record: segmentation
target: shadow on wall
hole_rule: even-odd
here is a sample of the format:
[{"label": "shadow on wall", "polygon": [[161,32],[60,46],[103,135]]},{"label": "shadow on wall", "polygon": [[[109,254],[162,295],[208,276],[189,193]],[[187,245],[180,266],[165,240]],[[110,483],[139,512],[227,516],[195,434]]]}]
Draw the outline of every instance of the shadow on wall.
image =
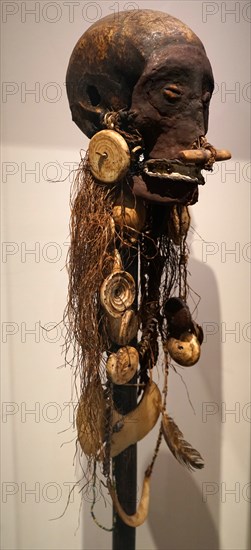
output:
[{"label": "shadow on wall", "polygon": [[172,457],[168,458],[166,452],[161,451],[158,458],[158,468],[164,474],[157,479],[153,479],[151,495],[151,505],[149,517],[149,523],[157,550],[219,550],[219,542],[218,535],[208,508],[206,504],[202,502],[202,495],[192,475],[183,468],[176,465]]},{"label": "shadow on wall", "polygon": [[[221,344],[220,333],[207,338],[207,342],[202,349],[202,357],[198,366],[198,371],[194,370],[184,376],[189,385],[196,400],[192,399],[196,412],[197,417],[194,423],[189,421],[184,414],[184,404],[182,408],[184,418],[178,424],[185,436],[201,453],[205,460],[205,467],[202,471],[191,473],[178,464],[166,448],[162,446],[157,461],[151,486],[151,497],[149,523],[156,549],[161,550],[219,550],[220,502],[219,495],[208,496],[208,503],[203,501],[203,482],[211,482],[220,486],[221,421],[220,415],[204,419],[202,415],[203,403],[216,403],[220,405],[222,400],[221,381]],[[198,322],[204,326],[208,323],[215,323],[220,328],[219,298],[215,277],[212,270],[206,265],[190,257],[189,263],[190,281],[194,290],[202,297],[198,310]],[[177,395],[170,397],[169,401],[174,413],[175,409],[171,404],[176,402],[177,410],[179,399]]]}]

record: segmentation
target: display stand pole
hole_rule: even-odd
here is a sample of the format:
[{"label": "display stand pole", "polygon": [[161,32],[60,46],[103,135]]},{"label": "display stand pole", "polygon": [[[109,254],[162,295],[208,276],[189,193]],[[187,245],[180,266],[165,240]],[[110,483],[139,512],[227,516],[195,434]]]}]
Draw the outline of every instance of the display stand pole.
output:
[{"label": "display stand pole", "polygon": [[[136,510],[137,467],[137,445],[132,445],[113,459],[113,470],[118,498],[123,508],[127,514],[134,514]],[[113,543],[112,550],[135,550],[136,532],[135,528],[127,526],[120,518],[113,508],[114,529],[113,534]],[[122,414],[126,414],[136,407],[137,403],[137,390],[136,386],[137,380],[136,374],[129,384],[122,386],[114,386],[114,391],[113,395],[115,407],[119,409]],[[138,294],[138,250],[135,250],[129,247],[130,257],[126,257],[122,250],[124,269],[132,275],[135,281],[136,287],[136,301]],[[137,343],[137,338],[129,344],[135,346]]]}]

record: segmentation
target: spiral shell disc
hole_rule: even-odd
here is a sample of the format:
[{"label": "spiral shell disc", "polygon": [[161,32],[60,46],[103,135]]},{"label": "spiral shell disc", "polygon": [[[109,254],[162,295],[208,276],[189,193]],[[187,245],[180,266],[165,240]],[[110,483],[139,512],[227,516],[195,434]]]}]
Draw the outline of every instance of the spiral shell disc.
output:
[{"label": "spiral shell disc", "polygon": [[104,281],[101,287],[100,294],[100,298],[102,306],[104,307],[107,313],[113,317],[119,317],[133,304],[135,297],[136,291],[135,286],[135,282],[133,278],[128,272],[121,270],[116,270],[109,275]]},{"label": "spiral shell disc", "polygon": [[130,165],[130,150],[124,138],[117,132],[113,130],[102,130],[93,136],[89,144],[89,159],[91,172],[96,179],[105,183],[114,183],[119,180],[121,180],[128,170]]}]

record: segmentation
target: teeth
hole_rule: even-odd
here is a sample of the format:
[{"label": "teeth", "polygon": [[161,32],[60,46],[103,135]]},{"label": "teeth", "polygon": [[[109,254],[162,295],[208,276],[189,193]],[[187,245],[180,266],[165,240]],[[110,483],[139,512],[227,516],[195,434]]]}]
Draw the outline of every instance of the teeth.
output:
[{"label": "teeth", "polygon": [[152,177],[160,177],[164,179],[174,180],[181,181],[181,180],[184,181],[185,180],[190,182],[199,181],[199,178],[193,177],[186,175],[181,175],[180,173],[176,173],[174,172],[170,174],[171,173],[168,174],[163,172],[159,173],[153,172],[146,170],[143,171]]},{"label": "teeth", "polygon": [[178,160],[156,159],[151,159],[145,162],[143,171],[150,177],[165,179],[171,181],[175,181],[192,183],[203,184],[204,180],[199,167],[195,165],[187,165]]}]

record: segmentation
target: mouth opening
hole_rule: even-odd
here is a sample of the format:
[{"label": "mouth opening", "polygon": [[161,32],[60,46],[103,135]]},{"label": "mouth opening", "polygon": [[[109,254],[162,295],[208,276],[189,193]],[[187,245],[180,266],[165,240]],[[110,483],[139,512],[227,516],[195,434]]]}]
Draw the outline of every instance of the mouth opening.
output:
[{"label": "mouth opening", "polygon": [[203,185],[205,182],[204,178],[201,173],[202,166],[192,163],[187,164],[177,159],[148,159],[144,164],[143,171],[148,177],[167,180],[170,182],[181,182],[195,184],[199,185],[199,184]]}]

